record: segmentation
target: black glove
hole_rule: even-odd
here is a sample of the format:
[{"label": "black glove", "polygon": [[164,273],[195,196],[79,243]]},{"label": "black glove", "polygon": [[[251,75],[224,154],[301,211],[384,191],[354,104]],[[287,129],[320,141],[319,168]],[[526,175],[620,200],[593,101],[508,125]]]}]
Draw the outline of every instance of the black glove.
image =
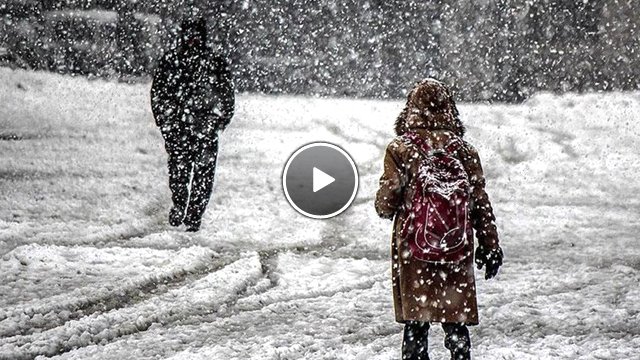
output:
[{"label": "black glove", "polygon": [[485,279],[490,279],[496,276],[498,272],[498,269],[502,266],[503,262],[503,250],[499,247],[495,249],[487,249],[482,246],[478,246],[475,253],[475,262],[478,269],[482,269],[483,266],[486,265],[485,275]]}]

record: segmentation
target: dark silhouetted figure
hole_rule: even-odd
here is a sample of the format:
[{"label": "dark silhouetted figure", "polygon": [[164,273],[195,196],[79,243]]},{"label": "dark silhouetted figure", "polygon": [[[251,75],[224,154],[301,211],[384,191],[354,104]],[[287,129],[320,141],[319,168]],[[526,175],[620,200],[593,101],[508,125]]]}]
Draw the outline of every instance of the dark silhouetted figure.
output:
[{"label": "dark silhouetted figure", "polygon": [[154,76],[151,91],[151,103],[154,116],[163,136],[168,154],[169,184],[172,194],[173,205],[169,215],[169,221],[172,226],[186,225],[188,231],[199,231],[201,219],[211,195],[218,151],[218,136],[230,122],[234,109],[234,93],[232,77],[228,62],[225,58],[214,53],[206,44],[207,33],[205,20],[201,18],[183,21],[179,30],[177,43],[175,47],[164,54]]}]

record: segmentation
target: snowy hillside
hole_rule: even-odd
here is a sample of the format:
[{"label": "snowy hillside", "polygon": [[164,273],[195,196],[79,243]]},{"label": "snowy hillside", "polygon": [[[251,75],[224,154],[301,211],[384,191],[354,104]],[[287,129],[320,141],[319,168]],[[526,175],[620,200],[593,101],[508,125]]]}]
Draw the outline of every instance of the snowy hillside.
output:
[{"label": "snowy hillside", "polygon": [[[170,204],[164,147],[149,110],[148,85],[126,85],[46,74],[0,69],[0,320],[0,358],[111,359],[399,359],[401,326],[393,322],[388,252],[391,223],[377,218],[372,203],[381,169],[382,152],[391,135],[392,124],[402,105],[398,102],[254,96],[239,96],[237,116],[223,137],[214,194],[199,233],[170,228],[166,219]],[[522,105],[460,105],[470,141],[480,150],[506,256],[505,265],[495,281],[478,280],[481,325],[471,328],[475,359],[640,359],[640,184],[639,135],[640,93],[537,96]],[[316,139],[340,144],[354,157],[360,172],[360,190],[354,205],[341,216],[325,221],[308,219],[296,213],[287,203],[281,189],[282,167],[294,149]],[[432,359],[446,358],[441,329],[435,326],[430,338]]]}]

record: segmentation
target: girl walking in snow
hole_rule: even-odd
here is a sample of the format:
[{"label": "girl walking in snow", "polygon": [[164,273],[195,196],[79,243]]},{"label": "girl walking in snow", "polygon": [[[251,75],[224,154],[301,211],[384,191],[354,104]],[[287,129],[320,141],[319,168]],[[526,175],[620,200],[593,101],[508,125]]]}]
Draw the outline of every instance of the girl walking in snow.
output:
[{"label": "girl walking in snow", "polygon": [[493,278],[502,264],[503,255],[499,244],[494,214],[485,189],[485,180],[477,151],[463,139],[465,130],[450,92],[445,85],[436,80],[426,79],[417,84],[409,94],[405,107],[395,122],[396,137],[387,147],[384,160],[384,170],[376,197],[375,208],[380,217],[393,219],[392,248],[392,279],[394,304],[396,321],[405,324],[402,351],[402,359],[428,359],[428,331],[431,323],[441,323],[445,334],[445,347],[450,350],[452,359],[459,360],[470,359],[470,340],[467,325],[478,325],[478,315],[474,274],[473,232],[479,244],[475,252],[475,262],[479,269],[485,266],[485,279]]}]

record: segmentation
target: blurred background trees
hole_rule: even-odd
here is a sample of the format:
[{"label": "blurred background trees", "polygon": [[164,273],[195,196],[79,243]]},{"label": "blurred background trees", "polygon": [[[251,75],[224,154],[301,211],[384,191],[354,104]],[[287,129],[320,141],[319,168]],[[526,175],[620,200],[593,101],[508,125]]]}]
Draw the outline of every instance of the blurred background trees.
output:
[{"label": "blurred background trees", "polygon": [[640,76],[640,64],[638,32],[640,0],[607,0],[579,1],[557,0],[472,0],[413,1],[387,0],[219,0],[6,0],[0,7],[0,62],[14,66],[86,75],[134,79],[150,74],[163,50],[172,45],[172,37],[181,18],[198,15],[206,16],[210,30],[209,43],[232,59],[238,90],[256,92],[399,98],[418,79],[428,76],[438,77],[452,85],[460,98],[470,101],[490,100],[516,102],[539,90],[556,91],[636,90]]}]

